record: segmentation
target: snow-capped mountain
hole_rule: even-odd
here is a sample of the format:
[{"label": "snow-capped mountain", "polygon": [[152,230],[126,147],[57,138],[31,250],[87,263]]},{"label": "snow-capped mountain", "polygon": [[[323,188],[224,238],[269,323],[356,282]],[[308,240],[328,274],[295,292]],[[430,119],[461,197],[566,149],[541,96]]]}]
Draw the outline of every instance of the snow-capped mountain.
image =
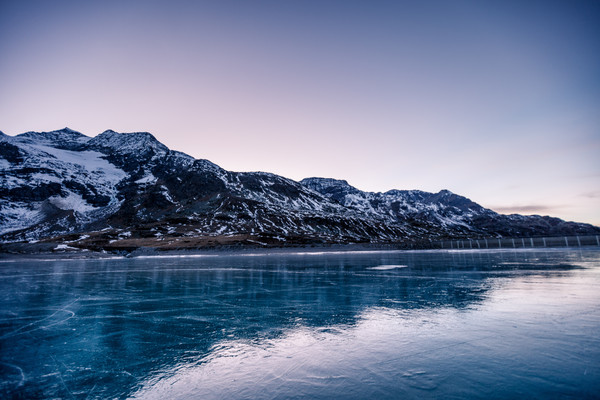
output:
[{"label": "snow-capped mountain", "polygon": [[227,171],[206,160],[199,160],[180,152],[170,150],[148,132],[120,133],[108,130],[93,138],[66,128],[50,132],[28,132],[14,137],[0,134],[0,241],[38,240],[61,235],[64,240],[84,247],[131,248],[142,246],[189,247],[204,244],[259,242],[263,244],[308,243],[387,242],[455,237],[516,236],[599,233],[600,229],[590,225],[567,222],[555,218],[534,216],[502,215],[482,207],[470,200],[447,191],[436,193],[394,190],[383,193],[363,192],[340,180],[320,178],[308,178],[298,182],[277,175],[261,172],[241,173]]},{"label": "snow-capped mountain", "polygon": [[0,188],[1,197],[0,234],[24,230],[20,237],[36,238],[48,234],[84,228],[88,224],[112,214],[120,208],[121,203],[118,197],[117,184],[127,176],[126,172],[108,161],[105,154],[91,149],[86,146],[90,138],[68,129],[45,133],[30,132],[14,137],[0,134],[0,174],[2,181]]},{"label": "snow-capped mountain", "polygon": [[569,222],[547,216],[502,215],[485,208],[467,198],[445,190],[435,193],[431,193],[418,190],[391,190],[383,193],[363,192],[350,185],[344,180],[324,178],[306,178],[301,181],[302,184],[347,207],[361,212],[373,218],[380,218],[390,224],[399,224],[430,232],[444,232],[450,237],[458,235],[464,237],[494,236],[523,237],[547,235],[567,235],[591,233],[598,230],[590,225]]}]

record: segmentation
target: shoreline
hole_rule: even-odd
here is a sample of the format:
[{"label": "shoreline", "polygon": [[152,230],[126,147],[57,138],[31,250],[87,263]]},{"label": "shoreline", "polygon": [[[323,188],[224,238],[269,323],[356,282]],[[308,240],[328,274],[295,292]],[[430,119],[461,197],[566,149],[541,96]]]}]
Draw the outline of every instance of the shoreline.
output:
[{"label": "shoreline", "polygon": [[320,241],[313,237],[302,237],[292,236],[284,238],[262,234],[227,235],[183,237],[176,236],[146,237],[134,237],[111,231],[96,231],[85,233],[75,233],[29,242],[0,242],[0,260],[12,259],[92,259],[154,257],[200,256],[205,255],[270,254],[352,252],[415,251],[485,251],[566,248],[600,248],[600,235],[555,236],[543,237],[506,237],[418,238],[406,238],[402,241],[376,242],[358,242],[346,241],[341,238]]},{"label": "shoreline", "polygon": [[197,248],[163,249],[155,247],[140,247],[133,250],[95,250],[74,247],[60,248],[63,243],[55,242],[46,242],[42,243],[9,243],[0,244],[0,262],[6,260],[64,259],[99,259],[132,258],[188,257],[216,256],[255,255],[284,254],[293,254],[354,253],[406,251],[410,249],[388,244],[323,244],[307,245],[273,246],[242,245],[230,246],[225,245],[221,246]]},{"label": "shoreline", "polygon": [[356,254],[413,252],[478,253],[559,251],[572,250],[586,251],[593,250],[600,251],[600,247],[593,246],[549,247],[501,248],[479,249],[473,248],[450,249],[430,248],[415,249],[395,247],[391,245],[371,244],[345,244],[275,247],[258,247],[250,246],[222,247],[198,249],[181,249],[159,250],[155,248],[139,248],[131,252],[124,252],[120,253],[103,251],[94,251],[87,249],[79,249],[52,251],[20,252],[6,252],[4,248],[5,244],[0,244],[0,263],[27,261],[94,260],[128,259],[180,258],[225,257],[275,256],[280,255],[315,256],[349,254]]}]

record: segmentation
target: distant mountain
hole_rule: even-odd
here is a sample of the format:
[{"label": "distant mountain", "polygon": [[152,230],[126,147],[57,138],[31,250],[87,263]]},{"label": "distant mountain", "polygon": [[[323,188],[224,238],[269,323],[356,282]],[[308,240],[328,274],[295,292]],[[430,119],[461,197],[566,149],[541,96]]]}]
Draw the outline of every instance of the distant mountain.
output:
[{"label": "distant mountain", "polygon": [[432,193],[415,190],[391,190],[383,193],[363,192],[349,185],[346,181],[324,178],[305,178],[300,183],[349,208],[360,212],[370,217],[384,220],[387,224],[408,226],[425,230],[425,234],[434,237],[444,236],[451,237],[519,237],[591,234],[597,233],[600,229],[591,225],[564,221],[558,218],[543,216],[504,215],[485,208],[467,198],[445,190],[436,193]]},{"label": "distant mountain", "polygon": [[340,179],[308,178],[298,182],[273,174],[261,172],[240,173],[227,171],[206,160],[198,160],[183,153],[170,150],[148,132],[120,133],[108,130],[93,138],[66,128],[50,132],[29,132],[13,137],[0,133],[0,242],[34,241],[57,237],[72,246],[114,250],[142,247],[179,248],[198,247],[222,244],[263,244],[274,245],[320,243],[386,243],[447,238],[589,234],[600,234],[599,227],[539,216],[503,215],[482,207],[468,199],[445,190],[438,193],[396,190],[380,193],[362,192]]}]

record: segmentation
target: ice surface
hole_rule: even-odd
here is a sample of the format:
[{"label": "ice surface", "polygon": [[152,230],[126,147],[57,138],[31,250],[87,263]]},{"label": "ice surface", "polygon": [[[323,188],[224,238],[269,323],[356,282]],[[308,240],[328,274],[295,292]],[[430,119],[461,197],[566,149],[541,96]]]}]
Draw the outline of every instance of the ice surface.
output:
[{"label": "ice surface", "polygon": [[[568,398],[594,398],[600,387],[600,251],[560,251],[540,252],[375,252],[356,254],[337,253],[252,255],[224,254],[141,259],[67,260],[0,263],[0,362],[2,398],[140,398],[148,399],[223,398],[420,398],[544,398],[549,392]],[[382,266],[408,266],[391,274],[371,269]]]},{"label": "ice surface", "polygon": [[60,250],[77,250],[77,248],[70,246],[69,246],[65,244],[58,244],[54,249],[55,251]]},{"label": "ice surface", "polygon": [[375,270],[390,270],[402,268],[408,268],[408,266],[406,265],[378,265],[380,266],[371,267],[368,269]]}]

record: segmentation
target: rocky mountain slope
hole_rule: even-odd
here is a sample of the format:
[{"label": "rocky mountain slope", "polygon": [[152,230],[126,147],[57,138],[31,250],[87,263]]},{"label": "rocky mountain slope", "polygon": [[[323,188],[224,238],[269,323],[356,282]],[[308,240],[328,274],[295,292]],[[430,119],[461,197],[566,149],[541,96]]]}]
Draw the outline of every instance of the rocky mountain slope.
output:
[{"label": "rocky mountain slope", "polygon": [[363,192],[338,179],[310,178],[297,182],[270,173],[258,172],[239,173],[227,171],[206,160],[198,160],[182,153],[170,150],[147,132],[119,133],[109,130],[93,138],[67,128],[50,132],[29,132],[13,137],[0,133],[0,242],[37,241],[57,237],[69,246],[114,249],[145,246],[171,248],[199,247],[218,244],[255,243],[271,245],[310,243],[348,243],[353,242],[392,243],[410,240],[468,237],[598,234],[600,229],[591,225],[566,222],[556,218],[535,216],[503,215],[482,207],[468,199],[447,191],[436,193],[394,190],[383,193]]}]

